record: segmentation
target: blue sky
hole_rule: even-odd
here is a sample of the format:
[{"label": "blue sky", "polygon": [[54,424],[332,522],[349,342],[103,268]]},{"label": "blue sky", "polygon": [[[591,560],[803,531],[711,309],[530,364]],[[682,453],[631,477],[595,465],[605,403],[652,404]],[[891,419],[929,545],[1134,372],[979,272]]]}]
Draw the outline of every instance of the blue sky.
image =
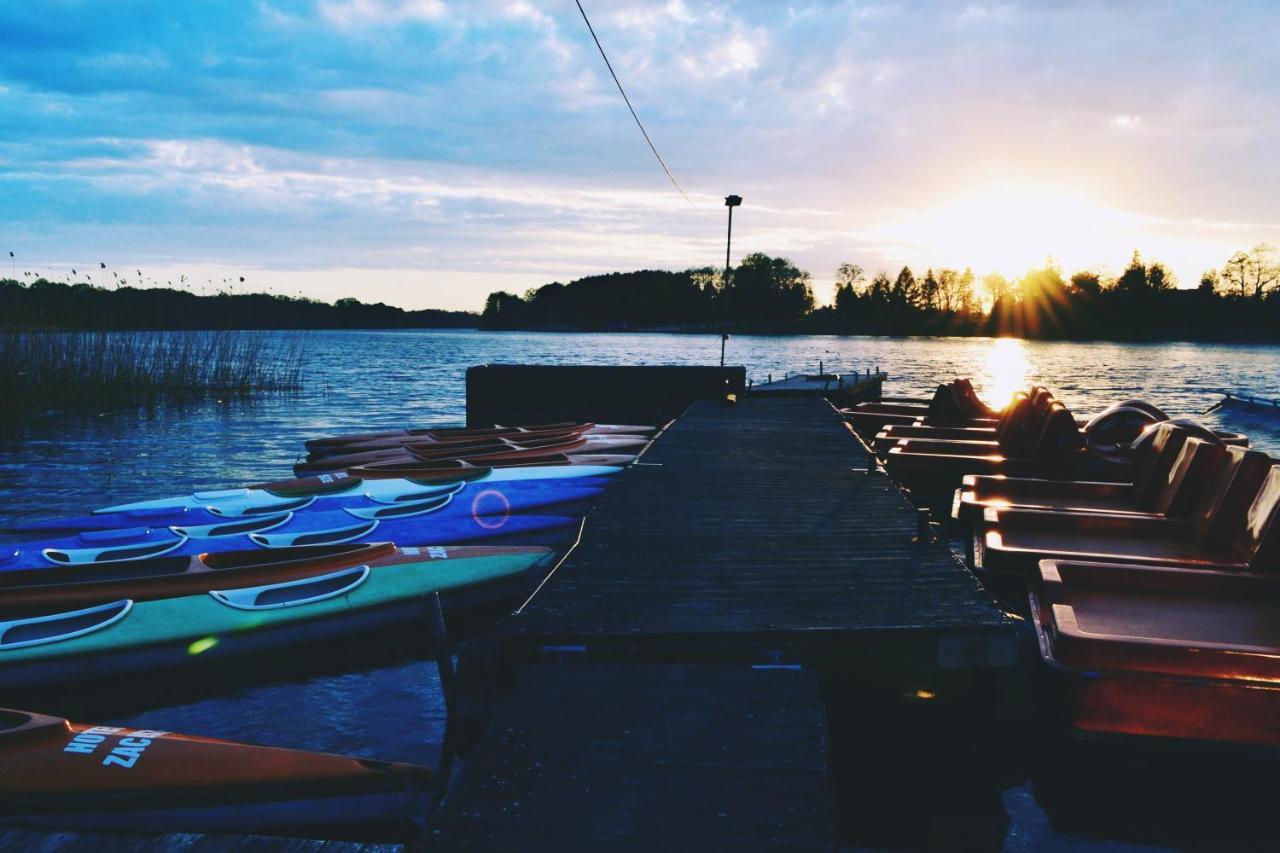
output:
[{"label": "blue sky", "polygon": [[162,284],[184,275],[198,290],[245,276],[247,287],[331,298],[351,295],[411,307],[480,307],[486,294],[617,269],[714,265],[724,261],[724,194],[746,198],[735,218],[734,251],[786,255],[813,273],[822,299],[838,264],[849,260],[870,269],[946,265],[1015,274],[1051,255],[1067,268],[1122,269],[1133,249],[1170,264],[1186,287],[1237,248],[1280,241],[1280,50],[1280,5],[1273,3],[1148,3],[616,2],[583,0],[606,50],[664,158],[694,201],[688,204],[668,183],[626,111],[572,1],[324,0],[317,2],[49,2],[0,2],[0,259],[13,250],[17,271],[62,277],[72,269]]}]

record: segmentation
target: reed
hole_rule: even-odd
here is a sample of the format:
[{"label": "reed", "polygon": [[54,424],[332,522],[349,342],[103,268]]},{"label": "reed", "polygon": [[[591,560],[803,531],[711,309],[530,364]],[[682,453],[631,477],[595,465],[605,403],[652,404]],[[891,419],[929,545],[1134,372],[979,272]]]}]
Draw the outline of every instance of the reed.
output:
[{"label": "reed", "polygon": [[299,337],[247,331],[196,331],[94,332],[14,331],[0,334],[0,421],[10,421],[52,410],[100,409],[207,396],[295,390],[302,386],[303,351]]}]

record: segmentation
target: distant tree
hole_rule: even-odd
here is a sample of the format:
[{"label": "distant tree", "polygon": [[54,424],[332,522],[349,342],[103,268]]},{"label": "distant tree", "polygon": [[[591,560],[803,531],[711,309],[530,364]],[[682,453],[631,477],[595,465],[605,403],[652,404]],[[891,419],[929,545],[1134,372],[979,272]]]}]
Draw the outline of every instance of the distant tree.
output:
[{"label": "distant tree", "polygon": [[1158,292],[1176,289],[1177,283],[1176,276],[1160,262],[1153,262],[1147,268],[1146,286],[1149,292]]},{"label": "distant tree", "polygon": [[908,304],[914,304],[918,297],[918,287],[914,275],[909,266],[904,266],[898,274],[893,284],[891,292],[893,300]]},{"label": "distant tree", "polygon": [[924,278],[918,283],[918,290],[917,303],[919,307],[930,310],[938,309],[939,303],[941,286],[932,268],[928,268]]},{"label": "distant tree", "polygon": [[838,268],[836,274],[836,284],[837,288],[848,286],[853,292],[858,293],[862,288],[865,278],[865,271],[861,266],[850,263],[842,263]]},{"label": "distant tree", "polygon": [[744,258],[734,273],[726,292],[729,299],[732,318],[740,321],[773,324],[792,322],[810,314],[814,305],[810,273],[798,268],[785,258],[773,258],[762,253],[754,253]]},{"label": "distant tree", "polygon": [[956,281],[957,295],[957,309],[966,313],[978,313],[979,309],[977,300],[978,296],[975,287],[975,277],[971,268],[967,266]]},{"label": "distant tree", "polygon": [[1116,281],[1115,290],[1121,293],[1144,293],[1148,290],[1147,269],[1142,261],[1139,251],[1135,249],[1128,265]]},{"label": "distant tree", "polygon": [[1276,262],[1276,248],[1268,244],[1257,244],[1251,250],[1237,252],[1228,260],[1221,273],[1222,286],[1227,291],[1241,297],[1251,297],[1261,299],[1266,292],[1280,287],[1280,263]]},{"label": "distant tree", "polygon": [[1210,295],[1220,295],[1222,286],[1221,279],[1217,270],[1210,269],[1202,273],[1197,289],[1199,292]]},{"label": "distant tree", "polygon": [[498,291],[490,294],[487,298],[482,317],[487,321],[507,319],[514,311],[518,311],[524,305],[524,301],[517,295],[503,291]]},{"label": "distant tree", "polygon": [[866,298],[875,303],[888,303],[892,297],[894,284],[885,271],[880,271],[873,278],[868,286],[866,293]]},{"label": "distant tree", "polygon": [[833,306],[838,316],[846,317],[852,314],[858,298],[851,285],[837,285],[834,295]]},{"label": "distant tree", "polygon": [[937,272],[938,292],[937,305],[941,310],[949,312],[967,312],[973,310],[975,298],[973,291],[974,276],[971,270],[967,269],[962,273],[954,269],[943,268]]},{"label": "distant tree", "polygon": [[1071,276],[1070,283],[1073,290],[1077,293],[1097,297],[1102,291],[1102,278],[1097,272],[1089,270],[1083,270],[1075,273]]},{"label": "distant tree", "polygon": [[988,304],[993,306],[1012,293],[1012,287],[1010,283],[1004,276],[997,272],[993,272],[984,276],[981,282]]},{"label": "distant tree", "polygon": [[1062,276],[1061,268],[1050,258],[1044,267],[1028,271],[1018,282],[1019,295],[1024,303],[1033,303],[1042,302],[1059,303],[1065,301],[1066,283]]},{"label": "distant tree", "polygon": [[863,268],[855,264],[849,263],[842,263],[836,271],[834,305],[837,315],[846,320],[853,315],[860,291],[864,286],[865,276]]}]

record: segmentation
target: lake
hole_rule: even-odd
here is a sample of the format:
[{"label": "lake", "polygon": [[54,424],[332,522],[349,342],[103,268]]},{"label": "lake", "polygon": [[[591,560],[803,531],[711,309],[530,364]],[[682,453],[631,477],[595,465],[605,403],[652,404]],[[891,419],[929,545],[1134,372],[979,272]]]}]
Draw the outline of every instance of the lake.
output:
[{"label": "lake", "polygon": [[[83,511],[129,500],[287,477],[306,437],[412,425],[462,423],[465,412],[464,368],[480,363],[716,364],[720,354],[719,337],[666,334],[568,334],[450,331],[340,331],[300,333],[307,353],[304,389],[301,393],[49,418],[0,446],[0,522]],[[726,363],[746,365],[749,378],[760,381],[789,372],[886,370],[886,394],[926,396],[939,381],[968,376],[988,401],[1001,405],[1015,389],[1046,383],[1077,414],[1089,414],[1123,398],[1144,397],[1172,415],[1203,413],[1229,388],[1280,399],[1280,346],[1021,342],[1013,339],[742,336],[728,341]],[[127,710],[98,721],[290,746],[430,763],[442,734],[444,711],[434,664],[417,660],[397,660],[371,668],[238,688],[140,710]],[[1008,841],[1034,845],[1052,835],[1025,789],[1012,789],[1005,798],[1016,823]],[[1256,447],[1280,455],[1280,423],[1216,414],[1205,419],[1208,425],[1247,432]],[[368,725],[367,712],[376,705],[376,725]]]}]

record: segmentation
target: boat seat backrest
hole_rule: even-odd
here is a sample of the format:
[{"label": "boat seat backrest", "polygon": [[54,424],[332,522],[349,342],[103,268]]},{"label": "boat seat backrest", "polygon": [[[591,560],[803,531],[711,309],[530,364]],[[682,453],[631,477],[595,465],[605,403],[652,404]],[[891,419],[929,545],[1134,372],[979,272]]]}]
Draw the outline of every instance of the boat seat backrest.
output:
[{"label": "boat seat backrest", "polygon": [[1050,461],[1057,460],[1083,447],[1083,440],[1073,417],[1064,404],[1055,400],[1050,403],[1049,409],[1043,419],[1043,424],[1031,448],[1030,457],[1040,461]]},{"label": "boat seat backrest", "polygon": [[1003,441],[1015,429],[1018,422],[1023,421],[1029,417],[1031,401],[1025,393],[1017,392],[1008,407],[1002,412],[997,420],[996,429],[996,437],[998,441]]},{"label": "boat seat backrest", "polygon": [[976,418],[988,418],[992,416],[992,410],[977,394],[970,380],[966,378],[957,380],[953,383],[958,400],[967,417]]},{"label": "boat seat backrest", "polygon": [[1210,487],[1201,498],[1192,515],[1195,544],[1203,551],[1220,554],[1230,551],[1236,535],[1245,524],[1247,514],[1273,464],[1267,454],[1227,445],[1224,449],[1224,463]]},{"label": "boat seat backrest", "polygon": [[1157,493],[1163,486],[1169,472],[1190,436],[1190,433],[1161,423],[1156,428],[1150,440],[1146,442],[1137,458],[1134,476],[1135,499],[1138,506],[1143,507],[1154,501]]},{"label": "boat seat backrest", "polygon": [[951,383],[954,397],[961,411],[965,417],[974,418],[987,417],[986,407],[981,404],[968,379],[956,379]]},{"label": "boat seat backrest", "polygon": [[1149,493],[1137,492],[1137,508],[1176,518],[1188,517],[1209,487],[1216,473],[1221,467],[1225,454],[1224,445],[1203,441],[1190,436],[1183,440],[1174,460],[1163,477],[1153,480]]},{"label": "boat seat backrest", "polygon": [[1052,393],[1040,387],[1031,395],[1020,411],[1011,415],[1006,427],[999,437],[1000,443],[1010,445],[1030,445],[1038,439],[1046,423],[1050,408],[1055,402]]},{"label": "boat seat backrest", "polygon": [[1232,553],[1233,558],[1248,563],[1252,571],[1280,572],[1280,465],[1272,465],[1246,515],[1245,521],[1237,534]]},{"label": "boat seat backrest", "polygon": [[952,386],[948,384],[941,384],[937,386],[928,408],[929,415],[952,417],[965,417],[961,408],[958,404]]}]

